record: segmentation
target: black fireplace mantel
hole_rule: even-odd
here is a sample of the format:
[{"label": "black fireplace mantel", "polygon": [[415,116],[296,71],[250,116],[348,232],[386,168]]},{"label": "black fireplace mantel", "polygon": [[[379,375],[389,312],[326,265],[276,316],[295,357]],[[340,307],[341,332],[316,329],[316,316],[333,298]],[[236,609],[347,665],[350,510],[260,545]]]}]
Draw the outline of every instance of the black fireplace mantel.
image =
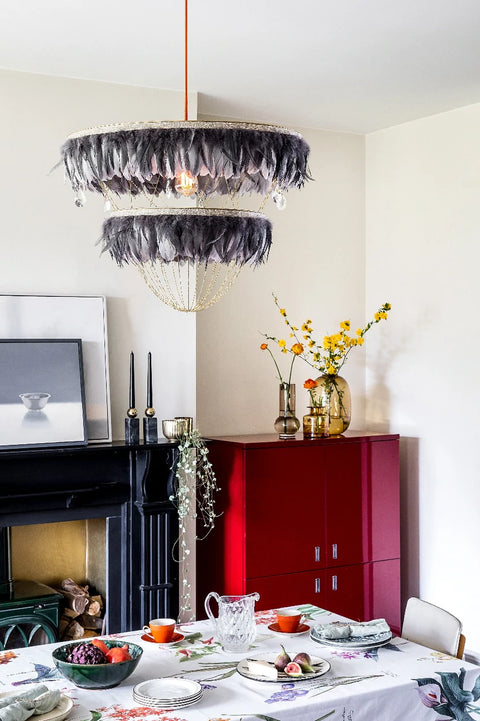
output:
[{"label": "black fireplace mantel", "polygon": [[[176,617],[178,610],[178,564],[172,560],[172,546],[178,538],[178,514],[170,499],[175,487],[175,466],[177,459],[177,444],[165,441],[154,444],[127,445],[122,441],[105,444],[90,444],[83,446],[0,451],[0,530],[14,526],[97,518],[106,518],[106,629],[108,633],[131,630],[142,627],[152,617]],[[4,544],[0,551],[0,590],[5,591],[5,575],[9,563],[5,529],[3,533]]]}]

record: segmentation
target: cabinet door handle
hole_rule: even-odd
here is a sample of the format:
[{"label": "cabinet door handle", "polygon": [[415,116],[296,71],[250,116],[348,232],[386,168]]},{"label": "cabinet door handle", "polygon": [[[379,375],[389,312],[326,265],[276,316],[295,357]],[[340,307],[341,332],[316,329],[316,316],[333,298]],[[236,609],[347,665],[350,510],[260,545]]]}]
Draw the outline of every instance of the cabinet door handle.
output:
[{"label": "cabinet door handle", "polygon": [[338,557],[337,548],[337,544],[332,544],[332,557],[333,559],[337,559]]},{"label": "cabinet door handle", "polygon": [[320,560],[321,549],[320,546],[316,546],[315,549],[315,562],[319,562]]},{"label": "cabinet door handle", "polygon": [[332,589],[333,591],[337,591],[337,577],[338,576],[334,575],[332,577]]},{"label": "cabinet door handle", "polygon": [[321,588],[320,579],[321,578],[315,578],[315,593],[320,593]]}]

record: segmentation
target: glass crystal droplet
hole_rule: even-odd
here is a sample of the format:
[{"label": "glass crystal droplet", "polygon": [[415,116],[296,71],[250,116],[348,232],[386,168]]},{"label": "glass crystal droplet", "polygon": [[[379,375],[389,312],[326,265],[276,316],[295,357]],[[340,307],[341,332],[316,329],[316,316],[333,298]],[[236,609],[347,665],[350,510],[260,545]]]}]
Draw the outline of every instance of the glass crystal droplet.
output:
[{"label": "glass crystal droplet", "polygon": [[287,204],[287,201],[285,196],[278,186],[277,186],[272,194],[272,199],[276,206],[278,210],[284,210]]},{"label": "glass crystal droplet", "polygon": [[78,207],[82,207],[85,205],[86,201],[86,197],[84,192],[83,189],[79,188],[76,193],[75,200],[75,205]]}]

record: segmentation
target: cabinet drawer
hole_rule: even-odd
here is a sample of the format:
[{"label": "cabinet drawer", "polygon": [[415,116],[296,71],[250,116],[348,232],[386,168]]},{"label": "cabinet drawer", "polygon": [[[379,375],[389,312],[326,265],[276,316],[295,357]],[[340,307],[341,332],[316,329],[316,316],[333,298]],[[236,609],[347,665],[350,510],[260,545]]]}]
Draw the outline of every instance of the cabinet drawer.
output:
[{"label": "cabinet drawer", "polygon": [[261,595],[256,605],[256,609],[263,610],[298,604],[309,603],[355,620],[364,620],[364,583],[363,564],[358,565],[329,569],[288,574],[284,574],[247,580],[246,585],[246,593],[257,592]]}]

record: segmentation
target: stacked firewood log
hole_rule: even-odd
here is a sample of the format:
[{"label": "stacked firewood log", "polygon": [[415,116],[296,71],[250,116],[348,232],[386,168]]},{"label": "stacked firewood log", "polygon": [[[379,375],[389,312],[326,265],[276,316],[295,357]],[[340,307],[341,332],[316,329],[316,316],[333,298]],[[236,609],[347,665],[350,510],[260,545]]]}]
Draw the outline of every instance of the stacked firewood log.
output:
[{"label": "stacked firewood log", "polygon": [[102,595],[90,595],[88,585],[80,586],[73,579],[69,578],[62,581],[60,588],[55,589],[64,596],[64,608],[59,623],[59,635],[61,640],[77,640],[81,638],[96,636],[102,634],[104,605]]}]

